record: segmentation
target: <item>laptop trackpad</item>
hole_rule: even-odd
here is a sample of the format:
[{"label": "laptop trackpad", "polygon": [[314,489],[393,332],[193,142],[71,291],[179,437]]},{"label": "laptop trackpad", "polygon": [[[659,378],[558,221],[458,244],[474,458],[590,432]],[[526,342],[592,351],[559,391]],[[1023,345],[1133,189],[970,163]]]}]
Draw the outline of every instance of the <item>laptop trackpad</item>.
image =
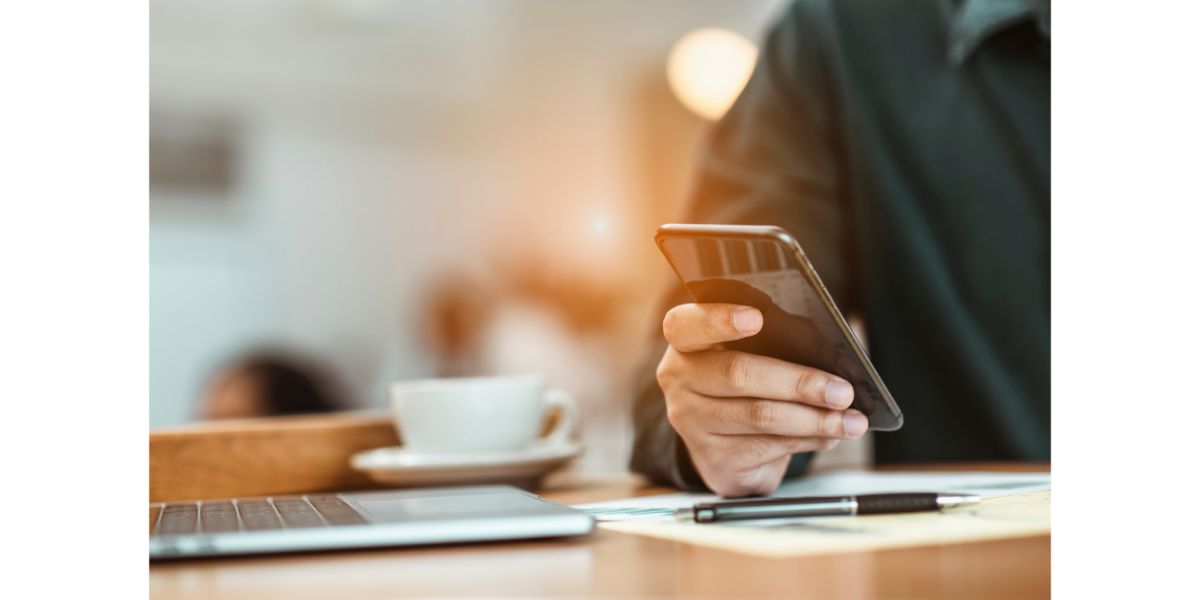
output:
[{"label": "laptop trackpad", "polygon": [[403,496],[395,494],[365,494],[343,495],[344,499],[360,511],[372,522],[393,522],[472,519],[503,516],[521,516],[545,513],[552,506],[524,494],[508,490],[494,493],[458,494],[453,493]]}]

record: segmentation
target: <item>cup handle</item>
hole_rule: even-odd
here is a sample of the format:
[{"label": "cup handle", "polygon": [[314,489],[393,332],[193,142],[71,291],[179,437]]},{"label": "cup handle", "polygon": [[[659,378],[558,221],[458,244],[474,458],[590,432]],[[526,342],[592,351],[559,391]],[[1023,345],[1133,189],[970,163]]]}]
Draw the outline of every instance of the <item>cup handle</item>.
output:
[{"label": "cup handle", "polygon": [[543,443],[550,445],[561,445],[567,443],[571,435],[577,427],[579,418],[577,405],[571,395],[563,390],[555,389],[549,389],[543,397],[543,419],[548,413],[551,408],[558,407],[561,411],[561,416],[555,425],[554,429],[542,438]]}]

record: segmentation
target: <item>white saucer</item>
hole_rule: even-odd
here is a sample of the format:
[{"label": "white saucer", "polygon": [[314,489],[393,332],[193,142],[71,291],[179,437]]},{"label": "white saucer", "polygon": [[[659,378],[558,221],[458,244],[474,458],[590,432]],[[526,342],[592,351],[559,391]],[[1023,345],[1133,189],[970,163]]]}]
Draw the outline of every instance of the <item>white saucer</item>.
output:
[{"label": "white saucer", "polygon": [[352,467],[365,473],[378,483],[396,486],[414,486],[485,483],[506,483],[529,484],[578,456],[584,449],[581,444],[572,442],[562,445],[544,444],[516,451],[464,453],[415,452],[398,446],[382,448],[358,453],[351,458]]}]

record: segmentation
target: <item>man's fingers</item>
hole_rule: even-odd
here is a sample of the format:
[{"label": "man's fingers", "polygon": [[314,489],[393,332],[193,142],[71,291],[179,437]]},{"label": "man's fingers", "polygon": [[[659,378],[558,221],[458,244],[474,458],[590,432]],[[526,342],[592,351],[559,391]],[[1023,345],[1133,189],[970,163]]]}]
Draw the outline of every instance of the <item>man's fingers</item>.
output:
[{"label": "man's fingers", "polygon": [[720,435],[764,435],[806,438],[854,439],[862,436],[868,428],[867,418],[857,410],[836,410],[817,408],[796,403],[754,398],[713,398],[697,397],[693,402],[691,418],[706,424],[707,432]]},{"label": "man's fingers", "polygon": [[763,318],[761,312],[751,307],[730,304],[708,303],[693,303],[676,306],[669,311],[663,320],[663,332],[668,342],[679,352],[695,352],[709,349],[721,343],[748,337],[759,332],[762,326]]},{"label": "man's fingers", "polygon": [[695,374],[687,383],[689,388],[703,395],[723,397],[749,397],[801,403],[840,410],[849,407],[854,397],[853,387],[843,379],[821,370],[769,357],[734,351],[713,351],[709,352],[680,355],[679,359],[689,364],[688,372]]}]

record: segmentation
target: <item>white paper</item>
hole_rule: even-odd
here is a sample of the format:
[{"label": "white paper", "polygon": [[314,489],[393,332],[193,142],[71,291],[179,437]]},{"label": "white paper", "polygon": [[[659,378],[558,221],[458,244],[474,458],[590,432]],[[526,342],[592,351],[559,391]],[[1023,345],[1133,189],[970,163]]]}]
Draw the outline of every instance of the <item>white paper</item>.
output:
[{"label": "white paper", "polygon": [[599,526],[608,530],[645,536],[761,557],[781,558],[972,542],[1045,535],[1050,533],[1051,492],[1047,490],[988,498],[976,505],[949,510],[877,515],[816,517],[703,524],[665,519],[640,519],[601,522]]},{"label": "white paper", "polygon": [[[969,493],[988,498],[1049,490],[1051,478],[1049,473],[951,472],[883,472],[842,471],[818,474],[786,482],[771,496],[776,497],[807,496],[824,496],[873,493],[908,492],[930,492]],[[587,512],[601,521],[652,520],[672,520],[675,509],[689,507],[696,503],[720,501],[716,495],[679,493],[574,505],[574,508]]]}]

